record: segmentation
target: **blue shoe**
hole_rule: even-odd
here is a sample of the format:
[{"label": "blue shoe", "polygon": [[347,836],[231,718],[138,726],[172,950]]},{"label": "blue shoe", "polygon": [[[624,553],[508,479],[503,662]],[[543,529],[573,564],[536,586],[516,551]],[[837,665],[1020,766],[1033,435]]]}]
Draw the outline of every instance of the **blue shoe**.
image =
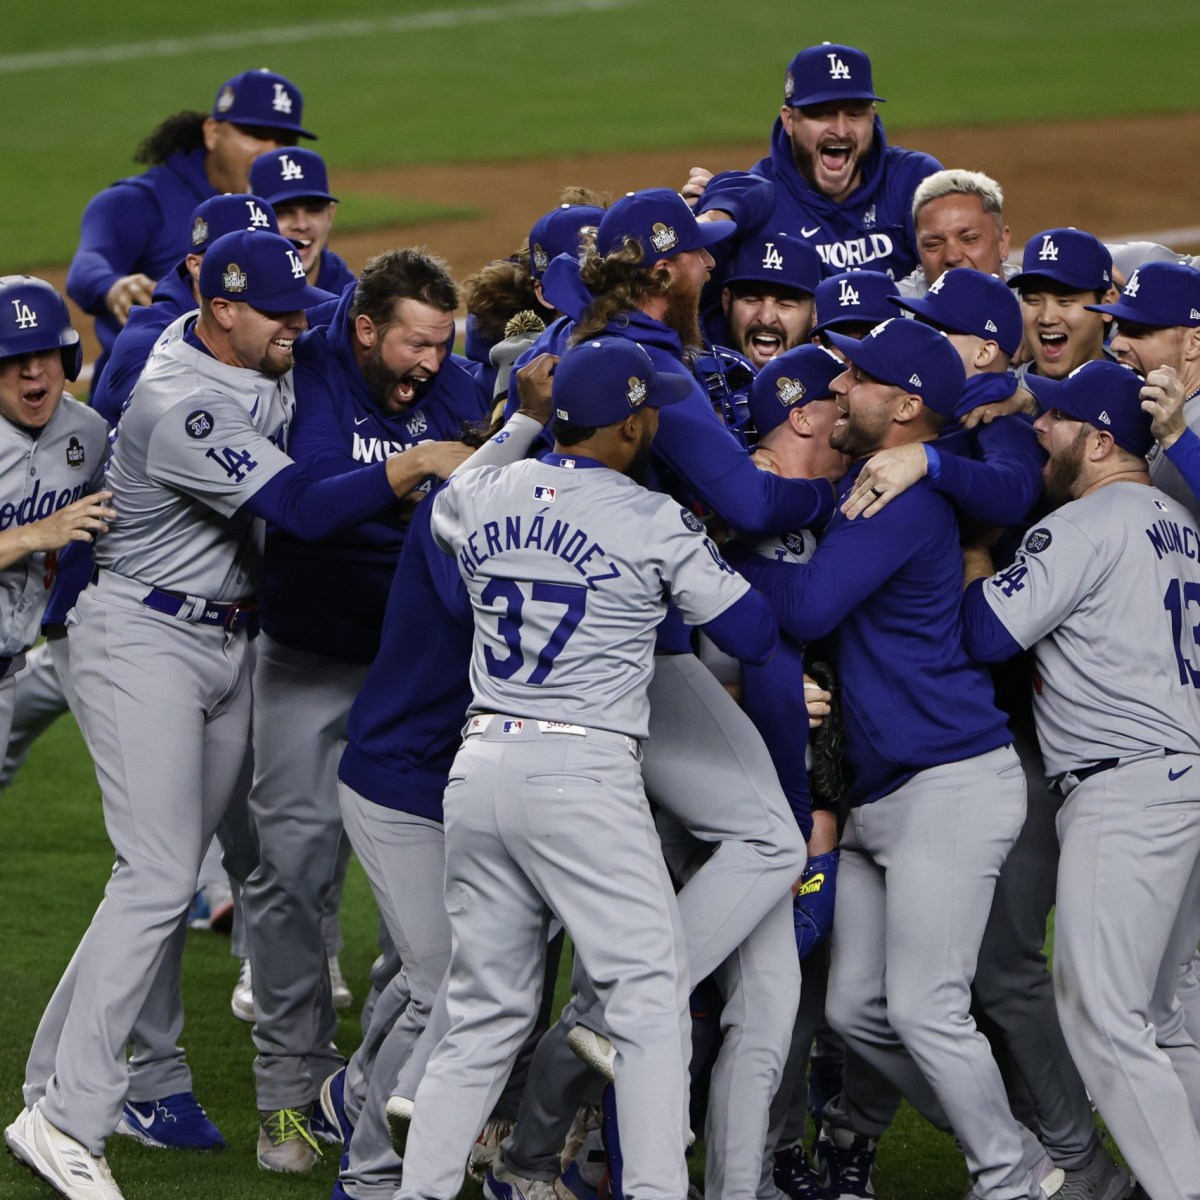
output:
[{"label": "blue shoe", "polygon": [[343,1186],[339,1177],[335,1181],[331,1195],[330,1200],[353,1200]]},{"label": "blue shoe", "polygon": [[319,1103],[314,1112],[314,1118],[320,1115],[321,1123],[334,1126],[339,1130],[341,1143],[343,1148],[340,1169],[345,1170],[348,1165],[349,1147],[354,1128],[347,1115],[344,1100],[347,1068],[343,1067],[324,1080],[319,1095]]},{"label": "blue shoe", "polygon": [[310,1115],[309,1127],[313,1137],[318,1141],[326,1144],[342,1146],[343,1142],[342,1132],[336,1121],[330,1121],[326,1116],[320,1104],[315,1104]]},{"label": "blue shoe", "polygon": [[212,913],[206,896],[202,888],[194,894],[189,910],[187,919],[189,928],[194,929],[207,930],[211,929],[211,921]]},{"label": "blue shoe", "polygon": [[802,1144],[797,1143],[775,1153],[773,1161],[773,1179],[777,1188],[792,1200],[828,1200],[830,1193],[821,1183]]},{"label": "blue shoe", "polygon": [[557,1182],[555,1189],[561,1198],[563,1190],[578,1200],[599,1200],[599,1191],[585,1179],[577,1161],[572,1161]]},{"label": "blue shoe", "polygon": [[216,1126],[212,1123],[192,1092],[186,1092],[147,1102],[126,1102],[115,1133],[132,1137],[144,1145],[155,1148],[211,1150],[225,1149],[226,1143]]},{"label": "blue shoe", "polygon": [[498,1164],[488,1170],[483,1186],[483,1195],[486,1200],[557,1200],[554,1183],[517,1176],[508,1171],[502,1165]]}]

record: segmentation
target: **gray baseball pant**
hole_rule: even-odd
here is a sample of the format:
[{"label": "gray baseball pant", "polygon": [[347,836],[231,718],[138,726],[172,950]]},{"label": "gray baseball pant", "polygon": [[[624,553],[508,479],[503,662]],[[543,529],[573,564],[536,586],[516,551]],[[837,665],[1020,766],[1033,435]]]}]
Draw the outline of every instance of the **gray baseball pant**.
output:
[{"label": "gray baseball pant", "polygon": [[[690,1045],[684,949],[675,900],[641,783],[636,744],[619,735],[589,729],[586,736],[539,734],[537,722],[525,721],[516,734],[505,734],[503,721],[495,720],[483,734],[468,735],[451,771],[446,797],[446,900],[454,942],[447,1001],[452,1027],[433,1052],[417,1094],[399,1198],[456,1196],[470,1145],[489,1115],[518,1052],[534,1024],[551,911],[562,919],[604,1006],[608,1031],[616,1051],[617,1100],[623,1120],[625,1191],[630,1200],[679,1200],[685,1193],[686,1076]],[[593,867],[597,847],[603,847],[604,871]]]},{"label": "gray baseball pant", "polygon": [[1059,1014],[1067,1043],[1100,1113],[1140,1185],[1156,1200],[1200,1200],[1200,1050],[1186,1027],[1177,997],[1179,966],[1195,936],[1196,912],[1200,901],[1200,756],[1182,754],[1134,761],[1089,777],[1069,793],[1057,819],[1061,850],[1056,913],[1054,975]]},{"label": "gray baseball pant", "polygon": [[242,896],[251,963],[256,1018],[254,1030],[257,1107],[264,1112],[313,1104],[324,1078],[344,1065],[333,1043],[337,1027],[322,932],[322,913],[336,878],[343,830],[337,795],[337,767],[345,745],[347,713],[369,668],[286,647],[262,635],[254,673],[254,780],[249,799],[250,817],[259,845],[259,863],[245,884]]},{"label": "gray baseball pant", "polygon": [[[40,1102],[48,1119],[98,1154],[116,1125],[127,1093],[126,1044],[190,904],[201,859],[240,777],[247,752],[250,715],[249,643],[245,633],[230,633],[218,627],[187,624],[141,606],[145,587],[106,571],[82,594],[74,610],[78,623],[70,628],[71,674],[79,699],[80,725],[97,770],[107,830],[117,858],[103,898],[63,980],[71,995],[56,1040],[55,1068]],[[53,1021],[61,1008],[53,1001],[46,1017]]]},{"label": "gray baseball pant", "polygon": [[1041,1152],[1014,1119],[989,1045],[970,1017],[970,987],[999,871],[1023,824],[1026,808],[1024,775],[1015,751],[1008,746],[972,758],[923,770],[888,796],[852,810],[842,840],[827,1007],[829,1022],[854,1050],[920,1108],[926,1108],[930,1090],[961,1143],[979,1200],[1030,1200],[1030,1156]]},{"label": "gray baseball pant", "polygon": [[51,643],[47,641],[36,646],[27,653],[24,667],[14,675],[15,685],[11,708],[11,726],[0,744],[6,747],[0,773],[0,792],[8,787],[17,771],[23,766],[35,741],[60,716],[68,710],[68,699],[58,675],[51,652]]}]

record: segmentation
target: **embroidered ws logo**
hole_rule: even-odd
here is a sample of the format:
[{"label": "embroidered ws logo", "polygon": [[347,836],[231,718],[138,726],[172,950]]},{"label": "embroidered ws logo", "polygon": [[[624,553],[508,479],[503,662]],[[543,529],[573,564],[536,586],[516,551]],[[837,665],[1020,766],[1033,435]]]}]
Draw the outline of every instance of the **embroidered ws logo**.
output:
[{"label": "embroidered ws logo", "polygon": [[296,279],[303,279],[305,274],[304,267],[302,262],[297,252],[293,250],[288,250],[287,253],[292,269],[292,277]]},{"label": "embroidered ws logo", "polygon": [[253,200],[246,200],[249,214],[248,218],[249,222],[249,228],[269,228],[269,220],[264,210]]},{"label": "embroidered ws logo", "polygon": [[191,243],[194,248],[207,242],[209,235],[209,226],[203,217],[197,217],[194,223],[191,235]]},{"label": "embroidered ws logo", "polygon": [[908,383],[917,388],[923,387],[922,381],[918,374],[914,373],[910,376]]},{"label": "embroidered ws logo", "polygon": [[1038,256],[1039,260],[1044,261],[1057,261],[1059,254],[1058,249],[1051,236],[1048,234],[1043,236],[1042,243]]},{"label": "embroidered ws logo", "polygon": [[1124,295],[1132,297],[1137,297],[1140,286],[1139,274],[1136,269],[1129,279],[1124,290]]},{"label": "embroidered ws logo", "polygon": [[783,407],[789,407],[801,401],[805,395],[806,389],[800,380],[786,377],[782,377],[777,380],[777,398]]},{"label": "embroidered ws logo", "polygon": [[773,243],[767,242],[765,248],[765,253],[762,262],[762,266],[766,269],[781,271],[784,265],[782,256],[775,247]]},{"label": "embroidered ws logo", "polygon": [[71,435],[65,452],[66,460],[69,466],[73,468],[77,468],[83,466],[85,462],[85,452],[84,448],[80,443],[77,437]]},{"label": "embroidered ws logo", "polygon": [[247,276],[236,263],[229,263],[222,278],[223,290],[236,293],[245,291],[248,284]]},{"label": "embroidered ws logo", "polygon": [[837,79],[851,80],[851,74],[849,69],[836,53],[828,53],[826,57],[828,58],[830,66],[830,78]]},{"label": "embroidered ws logo", "polygon": [[859,292],[852,286],[848,280],[841,280],[839,286],[839,295],[838,299],[839,305],[843,307],[852,306],[857,306],[860,302]]},{"label": "embroidered ws logo", "polygon": [[531,251],[531,255],[534,267],[537,271],[542,272],[546,270],[549,261],[548,256],[544,248],[539,244],[534,244]]},{"label": "embroidered ws logo", "polygon": [[630,407],[638,407],[646,401],[648,391],[646,382],[639,377],[633,376],[628,379],[628,387],[627,396]]},{"label": "embroidered ws logo", "polygon": [[272,108],[277,112],[291,114],[293,109],[292,99],[283,84],[276,82],[274,85],[274,95],[272,103]]},{"label": "embroidered ws logo", "polygon": [[678,243],[676,231],[671,227],[657,221],[652,227],[650,240],[653,248],[661,254],[674,249]]},{"label": "embroidered ws logo", "polygon": [[280,157],[279,163],[281,170],[281,180],[286,181],[295,180],[304,178],[301,165],[292,160],[286,153]]},{"label": "embroidered ws logo", "polygon": [[28,304],[18,299],[12,300],[17,328],[21,330],[27,330],[38,326],[37,312],[31,309]]},{"label": "embroidered ws logo", "polygon": [[215,107],[220,112],[227,112],[232,108],[235,98],[235,94],[233,88],[227,85],[222,90],[217,99]]},{"label": "embroidered ws logo", "polygon": [[428,427],[428,423],[425,414],[421,413],[415,413],[409,419],[406,424],[406,428],[410,436],[416,437],[425,432]]}]

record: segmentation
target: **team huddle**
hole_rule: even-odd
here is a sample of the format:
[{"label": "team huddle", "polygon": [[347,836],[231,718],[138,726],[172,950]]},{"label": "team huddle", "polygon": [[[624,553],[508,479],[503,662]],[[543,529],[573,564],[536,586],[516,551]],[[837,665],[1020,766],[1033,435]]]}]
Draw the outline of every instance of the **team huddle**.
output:
[{"label": "team huddle", "polygon": [[[262,69],[223,83],[210,110],[168,117],[137,152],[146,169],[90,201],[66,289],[95,320],[100,349],[87,406],[65,393],[83,369],[80,338],[56,289],[31,275],[0,277],[0,726],[6,783],[48,718],[70,707],[93,759],[116,866],[29,1048],[21,1110],[4,1131],[10,1153],[67,1200],[122,1200],[103,1151],[114,1134],[181,1154],[227,1145],[196,1096],[184,1051],[181,970],[190,913],[214,872],[233,898],[234,1014],[252,1023],[260,1168],[304,1176],[331,1144],[342,1157],[333,1200],[453,1200],[470,1170],[489,1200],[685,1200],[700,1138],[707,1200],[865,1200],[886,1189],[874,1157],[903,1100],[958,1141],[976,1200],[1200,1200],[1200,504],[1200,271],[1174,250],[1054,225],[1030,237],[1016,266],[996,180],[886,143],[867,55],[826,42],[791,60],[767,156],[756,165],[609,198],[573,187],[532,224],[527,244],[458,284],[424,247],[384,251],[356,274],[329,247],[337,205],[294,83]],[[366,873],[381,921],[361,1044],[347,1063],[337,1049],[338,903],[351,850]],[[567,1008],[550,1011],[559,965],[571,972]],[[1042,951],[1055,908],[1053,970]]]}]

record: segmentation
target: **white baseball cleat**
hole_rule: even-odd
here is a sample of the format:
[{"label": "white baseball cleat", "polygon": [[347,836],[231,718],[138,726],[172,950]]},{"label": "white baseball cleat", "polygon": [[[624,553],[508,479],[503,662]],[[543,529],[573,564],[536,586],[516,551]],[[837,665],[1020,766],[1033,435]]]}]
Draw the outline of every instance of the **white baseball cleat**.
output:
[{"label": "white baseball cleat", "polygon": [[385,1113],[391,1143],[397,1154],[401,1156],[406,1140],[408,1126],[414,1113],[414,1102],[409,1098],[393,1094],[386,1102]]},{"label": "white baseball cleat", "polygon": [[338,1011],[348,1010],[353,1004],[353,995],[342,973],[339,960],[337,955],[331,955],[326,958],[330,977],[333,1007]]},{"label": "white baseball cleat", "polygon": [[68,1200],[124,1200],[103,1156],[95,1156],[83,1145],[53,1125],[42,1113],[40,1107],[36,1106],[31,1110],[26,1108],[5,1131],[5,1141],[15,1158],[43,1179]]},{"label": "white baseball cleat", "polygon": [[610,1082],[615,1079],[615,1063],[616,1051],[608,1038],[583,1025],[575,1025],[567,1035],[567,1043],[577,1056]]},{"label": "white baseball cleat", "polygon": [[255,1016],[252,987],[252,976],[250,960],[242,959],[237,981],[231,997],[231,1008],[233,1013],[239,1020],[254,1024]]}]

